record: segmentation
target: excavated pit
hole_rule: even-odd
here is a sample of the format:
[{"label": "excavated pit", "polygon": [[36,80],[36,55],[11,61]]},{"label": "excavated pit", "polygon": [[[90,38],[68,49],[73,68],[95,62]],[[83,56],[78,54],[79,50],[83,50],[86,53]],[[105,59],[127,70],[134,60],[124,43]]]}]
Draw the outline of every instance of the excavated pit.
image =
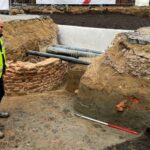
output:
[{"label": "excavated pit", "polygon": [[58,59],[51,58],[49,59],[42,58],[35,56],[27,56],[26,54],[27,50],[44,51],[48,45],[52,44],[57,43],[57,38],[58,28],[51,18],[47,17],[39,17],[35,18],[24,20],[26,19],[18,20],[10,20],[12,21],[5,20],[4,30],[4,34],[5,44],[7,52],[8,67],[4,79],[5,79],[5,83],[6,95],[22,95],[37,92],[49,91],[58,87],[64,82],[66,72],[68,68],[66,63]]},{"label": "excavated pit", "polygon": [[[5,149],[18,149],[22,150],[27,149],[84,149],[102,149],[107,146],[125,141],[131,138],[129,134],[102,126],[93,125],[92,123],[74,116],[74,111],[72,108],[75,95],[68,93],[56,91],[45,93],[44,92],[54,88],[53,83],[56,83],[55,87],[63,83],[64,78],[68,69],[68,64],[65,63],[57,59],[46,59],[34,57],[26,57],[25,54],[26,50],[31,49],[42,51],[50,44],[57,42],[57,27],[51,19],[42,19],[36,19],[24,21],[11,21],[14,23],[13,28],[5,30],[4,35],[6,43],[6,47],[11,55],[8,54],[9,66],[5,77],[6,85],[6,93],[9,95],[19,95],[31,93],[36,93],[34,94],[16,97],[5,97],[6,99],[1,106],[6,110],[10,110],[12,114],[8,120],[1,120],[6,124],[5,138],[0,143],[0,148]],[[71,70],[68,82],[71,82],[68,88],[72,93],[78,86],[80,77],[84,74],[81,80],[78,97],[80,98],[76,102],[76,110],[93,117],[113,123],[131,127],[136,129],[140,127],[141,130],[144,126],[149,124],[149,87],[149,72],[141,73],[142,69],[138,67],[141,63],[138,63],[138,66],[134,66],[134,62],[130,61],[128,66],[124,65],[122,69],[119,64],[113,64],[109,58],[112,57],[114,62],[116,57],[121,63],[125,61],[120,51],[120,47],[124,51],[132,49],[136,44],[137,48],[135,51],[140,58],[142,65],[147,68],[149,67],[144,65],[147,64],[147,59],[149,52],[149,46],[144,40],[144,45],[139,44],[139,40],[135,40],[132,36],[128,39],[132,42],[128,44],[127,35],[121,34],[114,43],[116,51],[110,50],[113,53],[107,53],[101,57],[96,59],[88,68],[86,72],[86,66],[75,65]],[[118,107],[124,110],[120,112],[116,112],[116,104],[122,102],[128,93],[130,90],[130,96],[133,96],[133,92],[135,97],[131,97],[131,109],[127,104],[126,108]],[[19,48],[11,48],[15,42],[15,36],[19,30],[15,30],[19,23],[22,22],[22,26],[20,31],[25,32],[27,36],[21,32],[18,37],[18,43],[15,45],[21,45]],[[27,40],[22,46],[21,41],[30,39],[31,35],[35,35],[34,40],[29,42],[35,42],[34,47],[26,45]],[[26,30],[24,24],[33,20],[31,27]],[[142,51],[146,48],[148,51],[144,55],[140,52],[140,48]],[[86,76],[90,68],[94,68],[90,73],[90,78]],[[123,85],[125,87],[124,96],[121,95],[124,90],[119,87]],[[6,30],[9,30],[12,36],[6,35]],[[98,79],[103,79],[104,82],[101,85]],[[96,112],[93,108],[93,101],[96,105]],[[7,42],[7,38],[12,42],[9,48],[9,43]],[[133,72],[132,67],[136,67],[135,73]],[[92,79],[94,79],[94,83],[96,87],[93,86]],[[82,83],[87,80],[88,85]],[[104,88],[99,91],[100,85]],[[41,28],[42,25],[43,31],[38,32]],[[44,41],[46,36],[48,41],[42,42]],[[137,86],[141,86],[139,92]],[[100,101],[103,97],[104,101],[100,102]],[[37,24],[33,25],[35,20]],[[126,57],[129,61],[131,58]],[[102,59],[105,64],[101,63]],[[119,94],[115,91],[119,90]],[[122,116],[123,120],[119,120]],[[126,84],[126,78],[128,82]],[[100,112],[100,106],[102,111]],[[30,34],[33,29],[34,31]],[[39,32],[39,37],[37,36]],[[15,58],[15,53],[17,54]],[[112,88],[109,87],[110,84]],[[127,123],[122,123],[124,121]]]}]

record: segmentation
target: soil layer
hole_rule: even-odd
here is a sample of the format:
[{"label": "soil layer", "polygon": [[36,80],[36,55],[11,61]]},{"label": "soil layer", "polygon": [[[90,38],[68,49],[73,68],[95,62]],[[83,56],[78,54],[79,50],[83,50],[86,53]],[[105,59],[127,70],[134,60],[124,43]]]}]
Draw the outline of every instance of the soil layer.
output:
[{"label": "soil layer", "polygon": [[66,13],[58,14],[52,14],[50,15],[52,19],[53,19],[55,23],[65,25],[81,26],[86,27],[106,28],[119,29],[124,29],[135,30],[141,27],[150,26],[150,17],[146,17],[130,15],[115,13],[105,13],[99,12],[101,13],[93,13],[75,14],[70,14]]}]

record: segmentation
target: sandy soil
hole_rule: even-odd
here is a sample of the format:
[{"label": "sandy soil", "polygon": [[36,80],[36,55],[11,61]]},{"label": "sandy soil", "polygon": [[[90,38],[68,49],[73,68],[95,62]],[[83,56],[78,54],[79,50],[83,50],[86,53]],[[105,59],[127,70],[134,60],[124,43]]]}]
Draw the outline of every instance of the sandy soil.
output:
[{"label": "sandy soil", "polygon": [[101,150],[105,147],[109,145],[119,143],[131,138],[136,137],[129,134],[118,130],[109,128],[105,126],[97,125],[92,122],[85,120],[74,115],[75,111],[73,109],[73,102],[76,96],[61,90],[57,91],[53,91],[48,93],[33,94],[33,95],[14,97],[6,97],[2,102],[1,109],[10,111],[11,115],[9,119],[0,119],[0,124],[5,126],[4,133],[5,131],[5,138],[0,140],[0,150]]}]

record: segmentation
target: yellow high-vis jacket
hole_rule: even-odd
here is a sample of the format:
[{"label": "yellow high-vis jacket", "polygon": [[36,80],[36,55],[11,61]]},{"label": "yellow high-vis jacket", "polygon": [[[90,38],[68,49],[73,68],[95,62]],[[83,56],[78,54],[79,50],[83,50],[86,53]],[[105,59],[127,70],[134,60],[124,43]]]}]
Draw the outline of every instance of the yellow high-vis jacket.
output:
[{"label": "yellow high-vis jacket", "polygon": [[1,34],[0,37],[0,77],[1,79],[5,71],[6,67],[6,54],[4,46],[4,44],[3,39]]}]

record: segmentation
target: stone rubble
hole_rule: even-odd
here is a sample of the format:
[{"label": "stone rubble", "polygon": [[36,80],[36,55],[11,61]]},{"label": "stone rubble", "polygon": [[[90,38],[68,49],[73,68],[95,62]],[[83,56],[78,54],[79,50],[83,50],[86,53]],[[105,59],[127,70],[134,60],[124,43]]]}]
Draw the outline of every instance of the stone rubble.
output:
[{"label": "stone rubble", "polygon": [[[134,32],[124,33],[120,35],[117,37],[116,38],[114,42],[114,46],[116,49],[106,53],[106,58],[105,63],[108,64],[118,72],[118,73],[123,74],[131,74],[140,78],[147,79],[149,80],[150,78],[150,36],[149,31],[150,33],[150,27],[146,27],[148,28],[140,29]],[[117,49],[117,53],[115,52]]]}]

